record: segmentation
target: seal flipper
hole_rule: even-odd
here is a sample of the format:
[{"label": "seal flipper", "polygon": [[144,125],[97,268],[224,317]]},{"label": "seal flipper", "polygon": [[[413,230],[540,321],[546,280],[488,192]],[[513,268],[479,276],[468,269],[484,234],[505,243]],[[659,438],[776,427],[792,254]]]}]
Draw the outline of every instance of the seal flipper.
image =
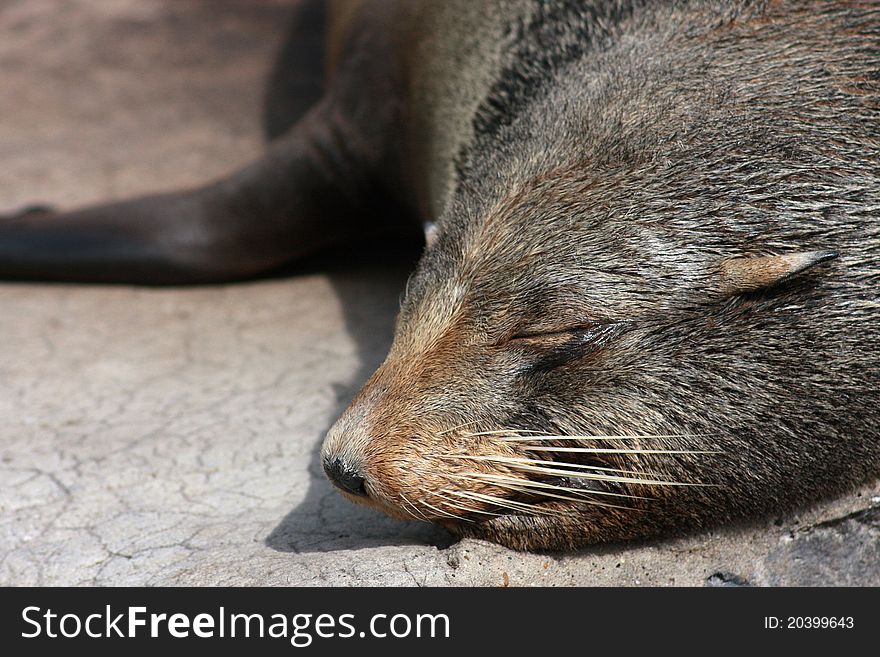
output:
[{"label": "seal flipper", "polygon": [[371,182],[369,168],[350,146],[355,140],[330,102],[322,102],[312,109],[285,137],[273,143],[262,158],[228,177],[202,187],[176,193],[155,195],[63,213],[31,211],[0,219],[0,279],[147,284],[180,284],[230,281],[265,274],[321,248],[366,232],[366,221],[357,221],[366,210],[383,202]]}]

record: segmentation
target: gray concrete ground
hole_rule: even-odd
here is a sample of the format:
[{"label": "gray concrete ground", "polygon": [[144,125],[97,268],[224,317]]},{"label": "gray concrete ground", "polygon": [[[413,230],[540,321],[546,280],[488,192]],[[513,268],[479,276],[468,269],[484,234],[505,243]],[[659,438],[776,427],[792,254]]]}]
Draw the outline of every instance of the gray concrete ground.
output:
[{"label": "gray concrete ground", "polygon": [[[334,493],[321,474],[316,455],[324,432],[385,353],[406,268],[364,260],[280,279],[226,286],[179,289],[1,284],[0,298],[0,584],[465,585],[625,585],[880,584],[880,485],[876,484],[805,511],[679,539],[628,546],[603,547],[567,555],[527,555],[472,540],[450,545],[445,533],[422,524],[397,522],[350,504]],[[0,0],[0,213],[37,201],[67,206],[192,184],[221,174],[260,152],[263,90],[291,8],[281,0]]]}]

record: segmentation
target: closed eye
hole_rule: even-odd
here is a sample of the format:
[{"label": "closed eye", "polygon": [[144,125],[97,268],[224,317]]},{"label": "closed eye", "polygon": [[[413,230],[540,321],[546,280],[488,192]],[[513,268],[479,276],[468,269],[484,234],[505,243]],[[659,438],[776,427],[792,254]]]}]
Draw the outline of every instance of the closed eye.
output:
[{"label": "closed eye", "polygon": [[623,331],[626,326],[626,322],[587,324],[565,329],[546,332],[525,331],[515,335],[507,341],[506,346],[527,350],[533,353],[535,358],[528,369],[534,371],[546,371],[598,351]]},{"label": "closed eye", "polygon": [[528,330],[520,332],[509,338],[508,343],[513,344],[532,345],[539,346],[543,344],[551,346],[555,343],[567,343],[573,341],[584,343],[600,341],[612,337],[624,327],[625,322],[611,322],[607,323],[591,323],[552,331]]}]

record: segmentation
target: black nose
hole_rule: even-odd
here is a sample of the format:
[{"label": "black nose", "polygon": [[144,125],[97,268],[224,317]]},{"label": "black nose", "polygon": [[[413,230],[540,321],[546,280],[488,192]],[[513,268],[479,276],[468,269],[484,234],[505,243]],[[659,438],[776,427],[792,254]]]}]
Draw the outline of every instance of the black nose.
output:
[{"label": "black nose", "polygon": [[365,497],[367,496],[364,477],[351,468],[340,458],[336,458],[330,461],[324,461],[323,465],[325,473],[333,484],[342,490],[353,495]]}]

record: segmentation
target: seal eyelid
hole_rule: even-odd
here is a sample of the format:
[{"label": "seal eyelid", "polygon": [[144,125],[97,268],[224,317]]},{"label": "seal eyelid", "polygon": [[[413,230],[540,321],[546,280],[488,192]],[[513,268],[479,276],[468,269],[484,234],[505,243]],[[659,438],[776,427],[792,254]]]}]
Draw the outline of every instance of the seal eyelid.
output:
[{"label": "seal eyelid", "polygon": [[509,340],[505,346],[516,348],[528,353],[521,373],[534,373],[548,372],[556,368],[598,352],[625,329],[626,322],[583,325],[563,331],[557,331],[538,334],[522,334]]},{"label": "seal eyelid", "polygon": [[546,330],[526,330],[518,332],[506,341],[514,344],[567,343],[575,341],[581,344],[587,344],[606,339],[619,332],[623,328],[624,322],[603,322],[601,323],[585,323],[562,329]]},{"label": "seal eyelid", "polygon": [[513,335],[509,340],[511,341],[561,337],[570,338],[574,333],[590,331],[601,325],[593,324],[582,324],[566,328],[549,330],[533,329],[529,329],[523,330]]}]

